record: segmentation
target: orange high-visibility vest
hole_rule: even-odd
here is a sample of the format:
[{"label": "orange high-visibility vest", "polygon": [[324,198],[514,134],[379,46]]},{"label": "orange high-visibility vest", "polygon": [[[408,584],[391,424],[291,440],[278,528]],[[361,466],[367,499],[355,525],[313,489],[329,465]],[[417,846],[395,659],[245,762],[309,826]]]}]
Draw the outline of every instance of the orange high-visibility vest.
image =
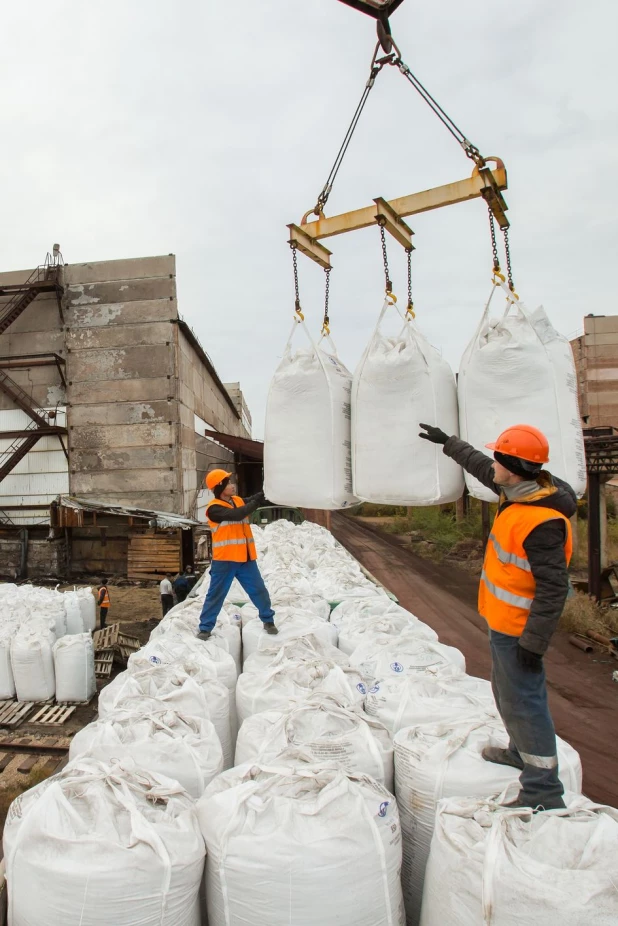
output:
[{"label": "orange high-visibility vest", "polygon": [[566,517],[554,509],[529,505],[525,503],[514,503],[496,515],[487,546],[479,590],[478,609],[492,630],[511,636],[522,636],[535,595],[536,585],[524,546],[525,540],[536,527],[550,520],[563,519],[566,528],[565,555],[567,566],[570,561],[573,547],[571,525]]},{"label": "orange high-visibility vest", "polygon": [[99,599],[102,591],[103,591],[103,598],[100,604],[100,607],[109,608],[110,603],[109,594],[106,586],[99,589]]},{"label": "orange high-visibility vest", "polygon": [[220,505],[233,509],[244,504],[243,498],[233,497],[234,505],[220,499],[214,499],[206,506],[206,515],[212,536],[213,561],[243,562],[256,560],[257,556],[252,532],[248,517],[239,522],[225,521],[218,524],[208,519],[208,509],[213,505]]}]

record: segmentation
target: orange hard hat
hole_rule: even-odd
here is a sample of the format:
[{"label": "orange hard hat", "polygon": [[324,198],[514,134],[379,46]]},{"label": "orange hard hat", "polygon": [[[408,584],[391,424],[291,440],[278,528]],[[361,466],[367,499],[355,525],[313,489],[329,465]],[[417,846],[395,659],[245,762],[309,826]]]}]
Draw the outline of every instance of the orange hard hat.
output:
[{"label": "orange hard hat", "polygon": [[494,443],[486,444],[487,448],[503,454],[516,457],[534,463],[543,464],[549,462],[549,444],[547,438],[540,430],[533,426],[524,424],[519,424],[511,427],[502,432]]},{"label": "orange hard hat", "polygon": [[219,469],[214,469],[207,474],[205,480],[207,488],[211,491],[225,479],[231,477],[232,473]]}]

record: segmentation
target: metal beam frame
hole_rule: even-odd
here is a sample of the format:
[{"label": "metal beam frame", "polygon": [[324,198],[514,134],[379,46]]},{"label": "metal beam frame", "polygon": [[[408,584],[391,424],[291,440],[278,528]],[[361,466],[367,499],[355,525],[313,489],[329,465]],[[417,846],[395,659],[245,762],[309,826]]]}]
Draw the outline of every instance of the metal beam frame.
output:
[{"label": "metal beam frame", "polygon": [[[405,216],[414,215],[482,197],[487,201],[502,228],[509,225],[504,214],[507,207],[500,192],[508,188],[506,170],[502,161],[496,158],[487,158],[496,163],[495,170],[474,168],[472,175],[468,178],[386,202],[393,216],[393,221],[398,223],[400,232],[407,227],[401,220]],[[379,208],[374,205],[330,217],[320,215],[315,221],[307,222],[308,212],[299,225],[291,224],[289,243],[323,267],[330,267],[331,252],[319,244],[320,240],[371,226],[378,223]],[[387,229],[393,234],[393,228],[386,225]],[[386,203],[381,198],[374,203]],[[403,244],[400,236],[395,235],[396,239]]]}]

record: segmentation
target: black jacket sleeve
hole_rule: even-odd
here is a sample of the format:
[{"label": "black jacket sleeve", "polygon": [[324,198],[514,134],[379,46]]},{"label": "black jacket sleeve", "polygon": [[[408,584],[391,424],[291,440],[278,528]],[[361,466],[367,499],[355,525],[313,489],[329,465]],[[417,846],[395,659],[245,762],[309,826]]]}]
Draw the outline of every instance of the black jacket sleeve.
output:
[{"label": "black jacket sleeve", "polygon": [[254,512],[262,503],[264,499],[263,493],[262,492],[250,497],[243,506],[231,509],[222,505],[211,505],[208,510],[208,518],[216,523],[220,523],[224,521],[240,522]]},{"label": "black jacket sleeve", "polygon": [[501,491],[494,481],[493,465],[494,459],[477,450],[466,442],[452,435],[444,445],[443,452],[450,457],[464,469],[499,497]]},{"label": "black jacket sleeve", "polygon": [[544,654],[556,629],[564,607],[569,587],[568,572],[564,547],[565,539],[565,525],[562,520],[556,519],[545,522],[534,529],[525,540],[524,547],[536,585],[535,597],[520,642],[522,647],[540,655]]}]

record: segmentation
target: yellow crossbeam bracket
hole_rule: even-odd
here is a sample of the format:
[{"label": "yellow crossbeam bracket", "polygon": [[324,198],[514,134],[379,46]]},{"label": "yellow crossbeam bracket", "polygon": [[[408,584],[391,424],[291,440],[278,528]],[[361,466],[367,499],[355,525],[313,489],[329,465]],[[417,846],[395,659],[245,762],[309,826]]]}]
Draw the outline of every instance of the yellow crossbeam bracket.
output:
[{"label": "yellow crossbeam bracket", "polygon": [[395,239],[400,244],[406,249],[413,250],[412,239],[413,232],[408,226],[393,209],[391,205],[383,198],[379,197],[374,200],[376,207],[375,219],[378,224],[383,226]]},{"label": "yellow crossbeam bracket", "polygon": [[330,260],[332,252],[306,233],[304,229],[294,223],[287,226],[290,231],[289,245],[294,245],[304,254],[309,257],[325,269],[330,269],[331,265]]}]

